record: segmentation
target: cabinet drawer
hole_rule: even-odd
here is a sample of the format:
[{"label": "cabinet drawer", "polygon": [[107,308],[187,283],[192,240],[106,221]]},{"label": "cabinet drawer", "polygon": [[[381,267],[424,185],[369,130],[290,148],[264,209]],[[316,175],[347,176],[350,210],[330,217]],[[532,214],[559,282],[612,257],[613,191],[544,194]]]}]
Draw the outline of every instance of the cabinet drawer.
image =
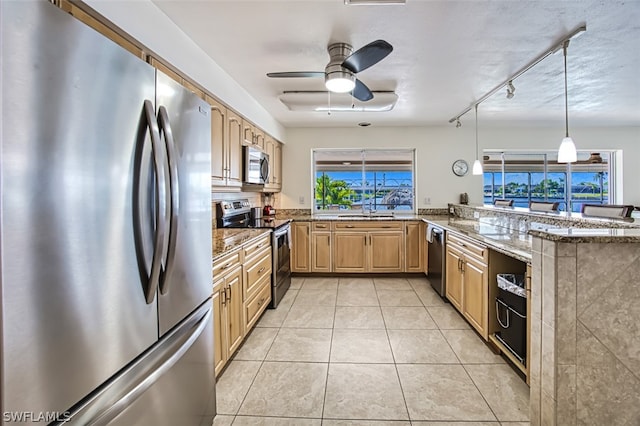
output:
[{"label": "cabinet drawer", "polygon": [[312,229],[315,231],[329,231],[331,228],[331,223],[329,222],[313,222],[312,225]]},{"label": "cabinet drawer", "polygon": [[403,230],[403,222],[397,221],[349,221],[347,222],[338,222],[334,223],[334,229],[337,230]]},{"label": "cabinet drawer", "polygon": [[245,265],[245,278],[244,282],[245,290],[244,294],[245,298],[244,300],[248,300],[257,289],[264,277],[270,277],[272,269],[272,258],[270,250],[264,252],[264,255],[255,259],[255,261]]},{"label": "cabinet drawer", "polygon": [[251,329],[261,314],[267,307],[271,300],[271,287],[269,279],[264,279],[260,281],[258,293],[249,301],[245,303],[246,327],[247,331]]},{"label": "cabinet drawer", "polygon": [[240,263],[240,250],[235,251],[235,252],[228,254],[221,258],[216,260],[213,265],[213,275],[214,279],[217,279],[219,275],[231,270]]},{"label": "cabinet drawer", "polygon": [[244,255],[245,261],[256,254],[261,250],[266,247],[270,247],[271,237],[270,233],[258,239],[244,245]]},{"label": "cabinet drawer", "polygon": [[488,248],[478,243],[471,240],[449,232],[447,232],[447,244],[453,244],[459,247],[462,252],[466,255],[470,255],[486,262],[488,259]]}]

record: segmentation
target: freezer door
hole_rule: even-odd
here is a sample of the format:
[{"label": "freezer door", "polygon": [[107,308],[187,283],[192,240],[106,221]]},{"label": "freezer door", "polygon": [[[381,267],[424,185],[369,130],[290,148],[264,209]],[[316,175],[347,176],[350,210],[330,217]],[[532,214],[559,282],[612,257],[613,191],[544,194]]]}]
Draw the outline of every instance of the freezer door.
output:
[{"label": "freezer door", "polygon": [[183,321],[141,357],[94,395],[94,398],[79,410],[71,414],[69,425],[116,426],[146,425],[161,426],[197,426],[204,425],[211,426],[215,411],[215,385],[213,361],[213,320],[211,299],[207,299],[195,312]]},{"label": "freezer door", "polygon": [[134,155],[137,146],[150,143],[143,111],[144,100],[154,100],[154,69],[48,2],[1,1],[2,99],[1,237],[2,409],[8,413],[62,411],[72,406],[158,340],[157,304],[147,304],[134,239],[133,182]]},{"label": "freezer door", "polygon": [[166,258],[161,275],[160,292],[158,298],[159,308],[160,336],[168,331],[212,294],[212,226],[210,182],[211,176],[211,140],[210,105],[158,70],[156,106],[161,135],[167,150],[167,162],[169,218],[168,244],[166,250]]}]

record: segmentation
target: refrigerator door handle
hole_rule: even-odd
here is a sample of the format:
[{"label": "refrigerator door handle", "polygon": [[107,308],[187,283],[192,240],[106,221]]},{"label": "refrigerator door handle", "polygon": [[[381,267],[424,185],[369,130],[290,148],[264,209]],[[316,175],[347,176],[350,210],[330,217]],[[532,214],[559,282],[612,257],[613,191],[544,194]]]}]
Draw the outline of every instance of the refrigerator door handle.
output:
[{"label": "refrigerator door handle", "polygon": [[170,275],[173,268],[175,258],[178,216],[180,207],[179,200],[179,184],[177,158],[175,143],[167,111],[164,106],[160,106],[158,112],[158,119],[161,132],[164,134],[169,166],[170,204],[169,236],[167,246],[167,253],[165,263],[165,268],[162,274],[160,284],[160,293],[164,294],[168,293],[171,280],[166,278]]},{"label": "refrigerator door handle", "polygon": [[[164,217],[166,206],[164,166],[161,152],[159,130],[155,114],[155,110],[153,104],[150,100],[144,100],[144,106],[146,122],[149,129],[153,156],[153,166],[156,177],[155,184],[155,233],[153,245],[153,253],[150,271],[143,274],[148,276],[148,280],[144,289],[145,300],[148,305],[153,302],[159,283],[163,250],[163,245],[165,240],[166,226],[166,221]],[[138,245],[142,242],[142,230],[143,224],[148,220],[147,216],[143,218],[138,207],[140,198],[139,194],[140,189],[140,185],[135,185],[135,189],[138,193],[134,193],[135,199],[134,205],[137,211],[135,215],[134,226],[134,231]],[[135,170],[139,180],[140,170]],[[138,168],[142,166],[138,163]]]},{"label": "refrigerator door handle", "polygon": [[[139,397],[177,363],[192,346],[203,332],[212,316],[211,299],[209,299],[179,327],[168,336],[165,342],[166,347],[159,356],[152,360],[140,360],[124,371],[120,377],[125,380],[128,374],[133,375],[132,383],[122,386],[115,380],[111,383],[91,401],[70,414],[70,424],[78,424],[94,426],[100,426],[107,425],[125,410]],[[149,361],[153,364],[153,372],[137,370],[144,365],[149,364]]]}]

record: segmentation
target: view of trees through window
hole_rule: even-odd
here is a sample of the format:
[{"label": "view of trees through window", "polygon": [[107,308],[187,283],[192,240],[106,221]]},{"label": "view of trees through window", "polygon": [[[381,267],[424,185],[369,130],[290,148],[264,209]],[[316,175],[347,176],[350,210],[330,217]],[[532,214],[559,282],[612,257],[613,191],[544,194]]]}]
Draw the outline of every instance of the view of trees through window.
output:
[{"label": "view of trees through window", "polygon": [[556,153],[506,153],[484,152],[484,204],[493,204],[494,199],[514,199],[514,206],[528,207],[530,201],[542,201],[559,202],[559,210],[564,211],[580,212],[583,204],[610,204],[610,180],[613,152],[592,153],[588,152],[578,152],[578,162],[569,165],[557,163]]},{"label": "view of trees through window", "polygon": [[368,212],[395,210],[414,211],[414,150],[315,150],[314,154],[315,198],[315,208],[318,213],[338,210]]}]

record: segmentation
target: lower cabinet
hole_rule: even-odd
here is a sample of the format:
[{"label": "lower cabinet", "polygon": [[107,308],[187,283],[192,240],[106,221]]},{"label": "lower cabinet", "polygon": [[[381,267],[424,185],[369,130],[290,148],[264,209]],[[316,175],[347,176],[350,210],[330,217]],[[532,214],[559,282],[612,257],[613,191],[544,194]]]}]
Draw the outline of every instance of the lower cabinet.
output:
[{"label": "lower cabinet", "polygon": [[446,265],[446,297],[452,304],[478,332],[486,341],[488,337],[488,300],[489,296],[488,281],[488,263],[489,253],[488,248],[466,239],[447,232]]},{"label": "lower cabinet", "polygon": [[395,272],[403,272],[404,268],[404,256],[405,252],[403,235],[402,231],[398,232],[391,231],[387,232],[368,232],[368,249],[369,263],[368,272],[375,272],[386,273]]},{"label": "lower cabinet", "polygon": [[426,249],[425,226],[424,222],[420,221],[421,222],[405,222],[405,272],[415,272],[420,273],[425,272],[425,253]]},{"label": "lower cabinet", "polygon": [[242,343],[244,338],[253,327],[269,304],[271,300],[271,285],[272,257],[270,239],[270,234],[246,243],[243,247],[216,260],[213,265],[213,296],[214,334],[214,353],[215,375],[217,376]]},{"label": "lower cabinet", "polygon": [[333,236],[334,240],[333,252],[334,266],[334,272],[344,273],[357,272],[367,272],[366,240],[368,236],[366,232],[335,232]]},{"label": "lower cabinet", "polygon": [[311,272],[332,272],[331,251],[331,232],[317,232],[314,230],[311,235],[311,250],[312,254],[311,259]]},{"label": "lower cabinet", "polygon": [[291,267],[291,272],[311,272],[311,253],[310,236],[311,222],[292,222],[291,226],[292,238]]},{"label": "lower cabinet", "polygon": [[245,335],[242,293],[242,269],[240,264],[236,262],[219,275],[215,276],[213,287],[214,331],[215,337],[215,374],[217,375],[241,343]]}]

